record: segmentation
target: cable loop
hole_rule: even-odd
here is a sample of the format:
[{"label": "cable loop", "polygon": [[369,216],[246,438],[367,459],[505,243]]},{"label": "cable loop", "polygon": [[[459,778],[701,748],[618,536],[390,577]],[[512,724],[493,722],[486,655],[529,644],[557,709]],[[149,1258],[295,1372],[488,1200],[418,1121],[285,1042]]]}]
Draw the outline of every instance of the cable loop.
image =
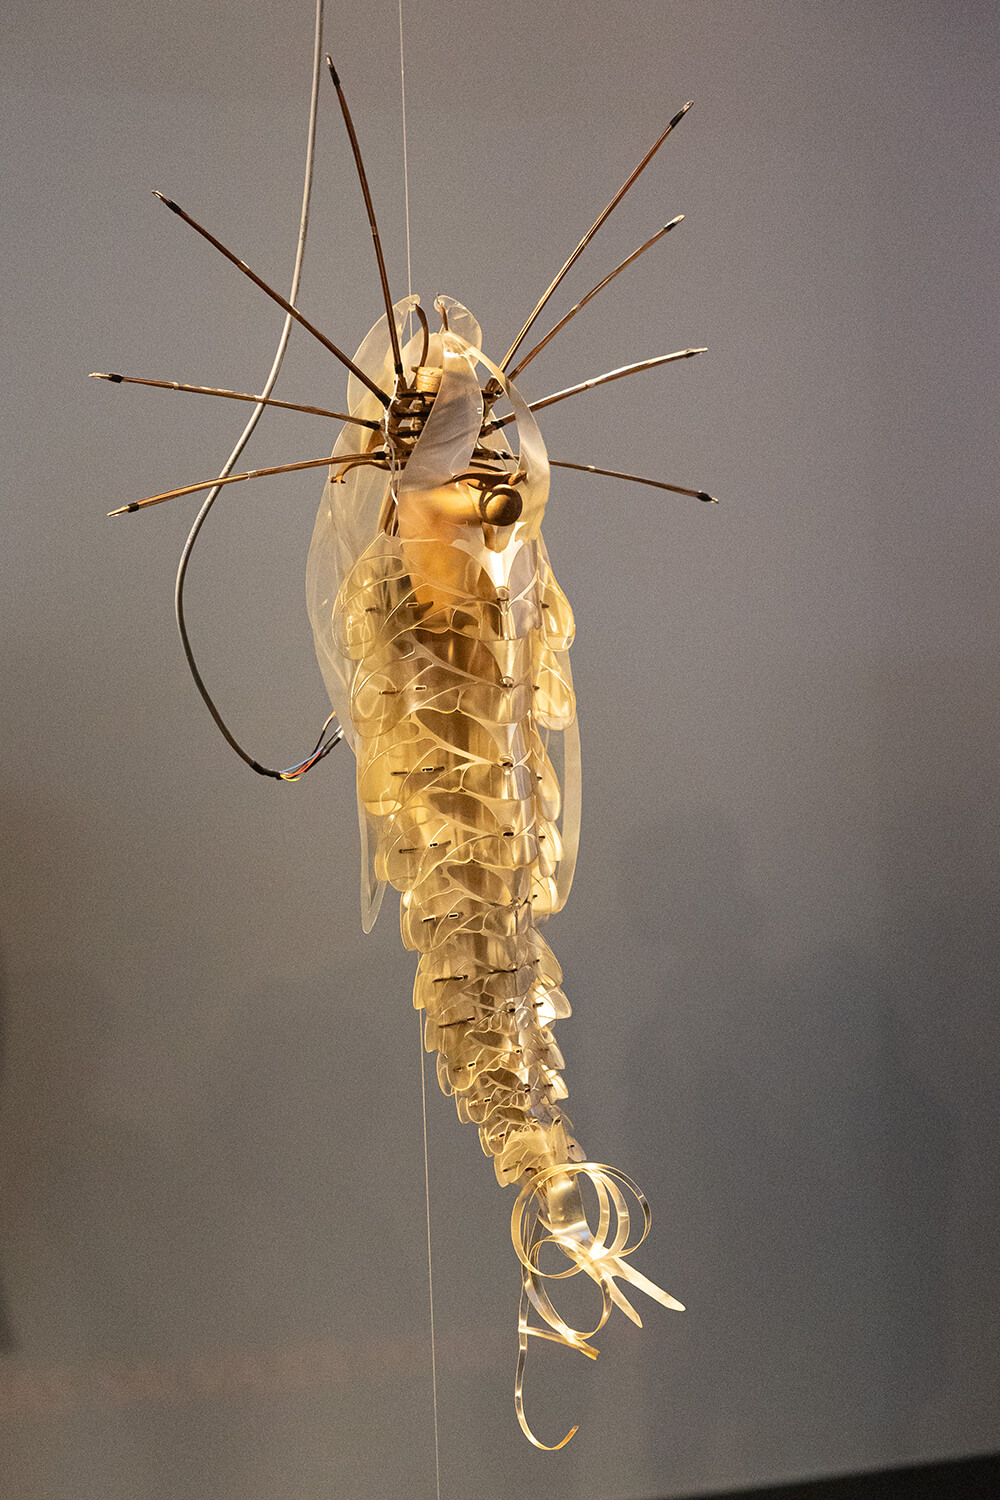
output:
[{"label": "cable loop", "polygon": [[[243,748],[229,729],[209,692],[196,662],[186,623],[184,592],[190,559],[203,526],[221,490],[221,485],[210,490],[192,525],[180,558],[175,587],[175,616],[184,654],[194,682],[216,725],[232,749],[257,774],[284,781],[296,781],[329,753],[342,737],[341,727],[326,739],[326,732],[334,716],[326,720],[313,753],[298,764],[282,770],[263,766]],[[304,186],[297,244],[289,301],[295,302],[301,278],[308,224],[313,176],[322,48],[323,0],[317,0],[315,30],[314,59]],[[258,424],[278,377],[288,345],[293,319],[286,315],[274,360],[259,400],[218,478],[222,480],[229,476]]]}]

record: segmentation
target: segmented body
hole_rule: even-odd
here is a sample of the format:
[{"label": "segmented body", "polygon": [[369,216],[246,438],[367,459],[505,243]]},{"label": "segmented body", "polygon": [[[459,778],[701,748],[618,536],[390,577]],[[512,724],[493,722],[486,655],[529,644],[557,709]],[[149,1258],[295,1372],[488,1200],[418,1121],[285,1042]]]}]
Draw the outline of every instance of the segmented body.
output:
[{"label": "segmented body", "polygon": [[[568,652],[573,636],[573,614],[552,573],[540,530],[550,480],[545,450],[532,414],[511,384],[481,351],[478,324],[461,305],[439,298],[444,327],[417,353],[419,338],[405,347],[402,360],[427,386],[429,399],[402,456],[387,439],[391,473],[335,461],[358,444],[346,429],[338,445],[311,546],[308,592],[317,647],[333,702],[355,748],[362,842],[374,852],[372,871],[363,862],[363,904],[371,926],[386,883],[399,890],[403,942],[419,954],[414,996],[443,1091],[455,1096],[460,1119],[474,1123],[500,1183],[522,1188],[514,1216],[514,1241],[523,1266],[517,1410],[526,1434],[540,1446],[524,1419],[521,1378],[528,1334],[541,1334],[593,1356],[590,1336],[566,1325],[541,1285],[540,1248],[552,1243],[593,1280],[602,1290],[601,1327],[613,1302],[639,1321],[615,1280],[627,1279],[666,1305],[680,1306],[626,1264],[629,1216],[619,1182],[645,1202],[622,1175],[587,1160],[561,1107],[567,1092],[552,1024],[570,1013],[559,966],[538,928],[567,897],[575,863],[579,810],[579,746]],[[355,356],[359,368],[392,385],[384,318]],[[514,494],[510,524],[490,525],[477,498],[484,486]],[[512,406],[517,453],[490,420],[497,396]],[[379,415],[372,395],[352,376],[348,396],[352,416]],[[598,1197],[598,1229],[589,1228],[580,1189],[586,1179]],[[394,309],[400,330],[414,298]],[[548,1326],[538,1330],[527,1323],[531,1306]],[[399,419],[392,407],[384,420],[387,434]],[[493,377],[480,386],[479,364]],[[564,762],[565,788],[553,762]]]},{"label": "segmented body", "polygon": [[505,584],[497,584],[466,551],[444,556],[437,542],[381,536],[363,555],[341,589],[337,613],[341,647],[357,665],[350,708],[357,741],[359,794],[377,833],[375,875],[401,891],[402,941],[420,954],[413,1003],[426,1013],[426,1046],[438,1052],[438,1076],[445,1093],[455,1093],[460,1118],[474,1122],[501,1184],[520,1182],[530,1173],[566,1160],[584,1160],[559,1106],[567,1091],[558,1071],[563,1063],[549,1025],[570,1012],[559,986],[562,972],[537,928],[558,903],[560,786],[542,736],[569,727],[576,713],[565,655],[572,633],[572,617],[539,541],[519,545]]},{"label": "segmented body", "polygon": [[[560,884],[562,793],[547,741],[575,728],[575,706],[567,654],[573,635],[572,613],[553,576],[539,530],[548,470],[536,428],[523,471],[500,435],[483,439],[485,406],[477,375],[479,330],[470,314],[451,301],[442,304],[449,326],[434,341],[429,411],[400,473],[377,480],[361,466],[330,487],[318,524],[313,557],[341,520],[332,511],[356,508],[382,491],[377,532],[347,571],[330,608],[330,591],[313,613],[322,658],[341,657],[333,697],[342,709],[341,686],[348,690],[362,820],[375,839],[374,880],[400,891],[402,941],[420,954],[413,1003],[426,1013],[427,1050],[437,1051],[440,1086],[456,1099],[460,1116],[475,1123],[501,1183],[513,1183],[559,1162],[584,1159],[559,1105],[566,1092],[551,1023],[569,1012],[558,965],[537,927],[567,896],[569,867]],[[466,486],[454,480],[480,452],[483,472],[520,472],[518,523],[496,528],[483,522]],[[389,356],[380,324],[357,358],[382,367]],[[358,416],[372,398],[356,390]]]}]

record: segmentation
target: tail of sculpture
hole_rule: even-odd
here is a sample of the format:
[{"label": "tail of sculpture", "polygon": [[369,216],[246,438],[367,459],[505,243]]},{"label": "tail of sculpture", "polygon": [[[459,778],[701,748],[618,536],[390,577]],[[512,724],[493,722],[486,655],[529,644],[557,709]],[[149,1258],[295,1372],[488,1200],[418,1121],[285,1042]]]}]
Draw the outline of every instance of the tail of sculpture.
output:
[{"label": "tail of sculpture", "polygon": [[[551,1448],[534,1435],[525,1416],[523,1387],[529,1336],[544,1337],[595,1359],[598,1352],[589,1341],[601,1330],[615,1305],[640,1327],[641,1319],[619,1283],[627,1283],[669,1308],[683,1311],[682,1304],[635,1270],[627,1259],[649,1232],[650,1210],[640,1190],[621,1171],[586,1160],[561,1105],[567,1091],[560,1072],[563,1063],[550,1022],[568,1014],[570,1007],[559,986],[563,975],[551,950],[534,926],[529,904],[519,910],[474,903],[472,913],[456,914],[449,937],[436,941],[437,920],[420,919],[418,932],[424,946],[415,983],[414,1004],[425,1011],[425,1047],[438,1054],[438,1077],[443,1091],[454,1096],[460,1118],[478,1125],[483,1152],[492,1159],[499,1183],[521,1187],[512,1218],[512,1239],[521,1264],[522,1286],[518,1322],[519,1353],[515,1383],[515,1407],[522,1430],[535,1446],[552,1451],[571,1440],[576,1427]],[[571,1327],[555,1307],[545,1283],[586,1274],[600,1290],[600,1313],[594,1326],[584,1330]],[[454,869],[445,907],[467,905],[455,900]],[[633,1235],[634,1208],[641,1210],[642,1227]],[[532,1309],[544,1327],[531,1324]],[[469,932],[468,917],[482,930]],[[404,905],[404,933],[409,913]]]},{"label": "tail of sculpture", "polygon": [[[636,1185],[622,1172],[596,1162],[564,1163],[534,1175],[523,1187],[512,1212],[512,1239],[522,1267],[522,1288],[518,1320],[519,1352],[515,1386],[515,1406],[522,1431],[535,1446],[552,1452],[566,1445],[578,1429],[574,1426],[558,1444],[546,1445],[534,1435],[525,1417],[523,1387],[529,1336],[543,1337],[596,1359],[598,1352],[589,1342],[606,1323],[613,1306],[617,1306],[638,1326],[642,1326],[639,1315],[617,1282],[627,1282],[667,1308],[683,1312],[683,1305],[633,1268],[626,1259],[644,1240],[652,1221],[647,1201]],[[555,1307],[544,1284],[549,1280],[564,1280],[583,1272],[601,1289],[601,1314],[590,1330],[578,1330],[567,1324]],[[569,1264],[558,1269],[542,1269],[540,1261],[546,1245],[563,1252]],[[597,1229],[590,1228],[581,1189],[586,1182],[595,1193]],[[630,1244],[633,1226],[627,1198],[631,1197],[642,1212],[643,1228]],[[530,1325],[531,1308],[548,1327],[543,1328]]]},{"label": "tail of sculpture", "polygon": [[[500,1184],[520,1188],[511,1228],[522,1274],[515,1402],[520,1426],[535,1447],[548,1447],[533,1435],[524,1413],[524,1369],[530,1336],[547,1338],[595,1358],[592,1340],[617,1304],[636,1324],[641,1321],[621,1287],[627,1282],[669,1308],[681,1305],[633,1269],[626,1258],[649,1230],[649,1209],[640,1191],[620,1172],[588,1161],[562,1105],[567,1095],[553,1024],[570,1014],[559,965],[538,927],[565,900],[564,833],[575,852],[575,817],[561,818],[563,793],[550,753],[552,738],[570,730],[576,714],[566,654],[573,620],[539,545],[526,546],[501,587],[466,550],[382,534],[365,552],[341,588],[336,615],[344,655],[357,662],[350,696],[363,824],[375,830],[374,876],[399,890],[402,941],[419,955],[413,1005],[424,1013],[424,1046],[436,1055],[440,1088],[455,1099],[460,1120],[474,1124]],[[593,1328],[573,1329],[553,1305],[546,1283],[584,1272],[600,1290],[600,1314]],[[642,1211],[643,1227],[631,1245],[630,1201]],[[568,772],[578,776],[578,757],[566,754]]]}]

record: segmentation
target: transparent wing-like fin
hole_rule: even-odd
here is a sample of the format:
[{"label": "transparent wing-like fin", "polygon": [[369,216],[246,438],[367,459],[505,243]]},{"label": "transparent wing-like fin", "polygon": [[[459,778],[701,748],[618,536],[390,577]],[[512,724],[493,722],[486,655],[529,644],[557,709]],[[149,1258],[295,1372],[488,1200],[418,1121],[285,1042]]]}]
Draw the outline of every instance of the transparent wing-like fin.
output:
[{"label": "transparent wing-like fin", "polygon": [[482,347],[482,334],[479,322],[467,308],[456,300],[446,295],[439,295],[435,300],[435,307],[447,321],[448,330],[454,334],[474,350],[480,351]]},{"label": "transparent wing-like fin", "polygon": [[554,911],[561,911],[567,900],[573,883],[578,856],[581,822],[582,800],[582,776],[579,720],[574,716],[573,722],[562,734],[563,762],[563,811],[561,824],[562,856],[556,877],[557,899]]},{"label": "transparent wing-like fin", "polygon": [[[351,468],[342,480],[329,479],[323,491],[307,562],[306,591],[317,656],[330,698],[351,748],[357,748],[350,707],[356,664],[343,650],[338,638],[338,604],[341,587],[378,531],[392,476],[370,465]],[[356,352],[355,363],[379,386],[392,390],[395,378],[385,315],[377,321]],[[374,875],[373,841],[364,807],[359,796],[359,821],[362,849],[361,896],[363,925],[366,932],[374,925],[385,888]],[[348,409],[351,416],[378,421],[382,418],[381,403],[353,373],[348,380]],[[335,476],[337,456],[359,450],[357,426],[344,426],[333,449],[331,471]],[[399,336],[419,297],[413,296],[398,301],[393,310]],[[416,358],[420,347],[418,336],[408,342],[403,357]]]},{"label": "transparent wing-like fin", "polygon": [[552,660],[566,701],[561,716],[555,722],[563,726],[549,731],[548,751],[562,789],[560,824],[561,855],[555,878],[555,895],[551,910],[558,913],[565,905],[573,883],[579,846],[582,798],[580,733],[573,694],[568,652],[574,636],[575,626],[569,604],[555,580],[543,541],[539,538],[538,544],[543,584],[543,599],[546,621],[545,634],[552,651]]},{"label": "transparent wing-like fin", "polygon": [[386,882],[378,879],[374,869],[377,835],[372,827],[359,791],[358,798],[358,807],[361,848],[361,906],[363,931],[367,934],[372,930],[378,917],[386,889]]},{"label": "transparent wing-like fin", "polygon": [[454,482],[455,476],[467,470],[477,441],[482,421],[483,397],[475,371],[473,351],[453,334],[445,333],[440,336],[442,347],[442,376],[434,403],[399,479],[399,493],[433,492]]}]

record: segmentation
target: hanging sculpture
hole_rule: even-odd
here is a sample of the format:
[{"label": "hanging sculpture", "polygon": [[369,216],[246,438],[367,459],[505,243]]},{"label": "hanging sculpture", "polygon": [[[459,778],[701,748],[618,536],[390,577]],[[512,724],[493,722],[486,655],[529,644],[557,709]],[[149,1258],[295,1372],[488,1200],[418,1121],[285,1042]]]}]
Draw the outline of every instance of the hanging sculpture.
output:
[{"label": "hanging sculpture", "polygon": [[[591,1341],[616,1305],[639,1324],[621,1282],[674,1309],[682,1305],[631,1267],[629,1199],[640,1206],[644,1239],[650,1214],[642,1194],[622,1173],[587,1159],[563,1109],[562,1058],[551,1027],[570,1012],[557,963],[539,928],[567,900],[576,858],[580,805],[579,739],[568,658],[574,627],[569,606],[552,573],[541,532],[552,466],[627,479],[709,502],[705,492],[548,457],[534,414],[546,406],[608,381],[703,351],[689,348],[623,368],[529,403],[514,379],[593,296],[680,221],[673,219],[587,294],[515,365],[514,358],[554,290],[688,109],[680,110],[566,261],[499,364],[482,352],[480,326],[465,308],[446,296],[435,301],[441,327],[433,333],[416,295],[393,304],[360,150],[339,78],[327,57],[356,161],[377,257],[385,311],[351,360],[295,308],[311,172],[319,51],[319,25],[303,223],[291,297],[285,300],[177,205],[156,194],[284,308],[288,319],[275,367],[261,396],[109,374],[107,381],[156,385],[256,403],[245,438],[266,405],[309,411],[345,423],[330,456],[232,475],[241,442],[220,478],[121,506],[118,515],[198,490],[211,490],[185,548],[178,580],[178,620],[195,680],[223,733],[242,758],[263,774],[294,781],[346,737],[357,757],[364,925],[371,930],[386,884],[399,890],[402,942],[419,955],[414,996],[443,1092],[454,1095],[460,1119],[474,1123],[500,1183],[519,1188],[511,1223],[522,1279],[515,1409],[526,1436],[540,1448],[523,1412],[523,1371],[529,1336],[541,1336],[596,1358]],[[282,772],[262,767],[239,746],[223,722],[194,664],[183,616],[183,584],[192,545],[221,485],[268,474],[330,466],[308,560],[307,592],[317,651],[334,710],[311,756]],[[309,329],[349,370],[346,414],[270,397],[293,319]],[[551,1300],[545,1283],[583,1272],[601,1291],[601,1315],[589,1332],[570,1327]],[[552,1270],[549,1245],[564,1257]]]}]

